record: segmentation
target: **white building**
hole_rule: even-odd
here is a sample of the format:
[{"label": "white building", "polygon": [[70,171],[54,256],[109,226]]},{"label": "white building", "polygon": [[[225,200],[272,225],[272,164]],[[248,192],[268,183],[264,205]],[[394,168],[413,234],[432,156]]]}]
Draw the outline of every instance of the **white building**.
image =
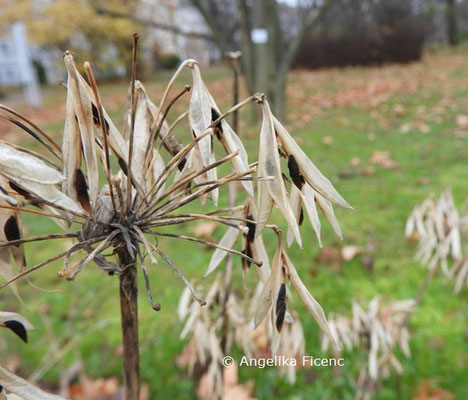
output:
[{"label": "white building", "polygon": [[176,54],[181,59],[194,58],[202,65],[208,65],[221,60],[221,53],[217,47],[210,41],[200,36],[209,36],[211,33],[203,18],[197,10],[186,5],[186,1],[180,0],[144,0],[141,8],[138,14],[142,19],[166,26],[174,27],[183,34],[168,30],[150,27],[146,31],[149,37],[145,38],[146,45],[150,46],[157,42],[162,54]]}]

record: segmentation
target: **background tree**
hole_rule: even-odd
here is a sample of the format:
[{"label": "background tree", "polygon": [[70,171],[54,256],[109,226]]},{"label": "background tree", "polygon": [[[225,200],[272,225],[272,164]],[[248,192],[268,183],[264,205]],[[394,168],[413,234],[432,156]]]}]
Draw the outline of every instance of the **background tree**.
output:
[{"label": "background tree", "polygon": [[[314,25],[319,16],[328,8],[331,0],[325,2],[307,1],[297,1],[295,7],[288,6],[273,0],[239,0],[235,2],[224,0],[187,0],[187,3],[199,10],[213,34],[213,38],[222,51],[242,50],[242,69],[245,76],[248,89],[251,93],[258,91],[264,92],[270,101],[277,115],[283,116],[285,109],[285,93],[287,74],[298,51],[302,42]],[[266,30],[268,40],[264,43],[255,43],[252,39],[252,31],[257,29]]]},{"label": "background tree", "polygon": [[131,46],[128,39],[138,29],[141,33],[141,27],[127,18],[116,18],[98,13],[94,7],[97,3],[105,5],[109,10],[119,10],[131,15],[137,11],[139,0],[130,2],[125,0],[102,0],[98,2],[94,2],[87,0],[55,0],[51,2],[41,2],[39,6],[34,0],[0,0],[0,25],[7,24],[20,20],[25,21],[30,41],[38,45],[63,51],[71,47],[80,59],[92,59],[99,76],[111,78],[125,70],[131,57]]},{"label": "background tree", "polygon": [[447,29],[447,33],[448,41],[451,46],[454,46],[458,44],[458,27],[457,23],[456,0],[446,0],[446,11]]},{"label": "background tree", "polygon": [[415,6],[414,2],[410,0],[362,0],[358,3],[353,0],[334,0],[332,5],[317,23],[302,43],[293,63],[293,67],[312,69],[331,67],[340,67],[350,65],[369,65],[395,62],[402,63],[417,60],[421,58],[428,29],[428,23],[423,14],[424,8]]}]

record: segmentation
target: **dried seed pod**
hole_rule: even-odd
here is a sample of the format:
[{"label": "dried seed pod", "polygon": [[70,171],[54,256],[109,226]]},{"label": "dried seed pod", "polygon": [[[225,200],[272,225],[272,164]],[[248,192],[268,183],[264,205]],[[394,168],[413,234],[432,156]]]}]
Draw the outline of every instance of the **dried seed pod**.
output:
[{"label": "dried seed pod", "polygon": [[269,177],[273,177],[273,179],[263,182],[259,182],[258,191],[258,209],[259,215],[256,235],[259,235],[263,229],[270,215],[273,203],[277,205],[284,217],[290,228],[294,233],[295,238],[300,247],[302,247],[301,237],[297,223],[290,205],[283,180],[278,152],[278,146],[273,124],[273,116],[266,100],[261,103],[263,116],[262,127],[260,135],[259,161],[258,172],[260,176]]},{"label": "dried seed pod", "polygon": [[292,155],[294,156],[300,171],[304,178],[311,187],[327,199],[345,208],[352,208],[335,189],[331,183],[318,169],[306,155],[300,147],[294,140],[281,123],[273,116],[272,117],[275,131],[282,146],[288,155]]}]

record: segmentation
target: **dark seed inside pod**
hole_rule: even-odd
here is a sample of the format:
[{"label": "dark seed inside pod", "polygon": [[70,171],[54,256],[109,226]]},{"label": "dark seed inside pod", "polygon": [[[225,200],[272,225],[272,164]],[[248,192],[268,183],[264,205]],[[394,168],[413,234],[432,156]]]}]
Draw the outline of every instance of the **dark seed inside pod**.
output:
[{"label": "dark seed inside pod", "polygon": [[276,305],[276,327],[278,331],[279,332],[280,332],[283,325],[286,311],[286,288],[284,283],[283,282],[278,293]]},{"label": "dark seed inside pod", "polygon": [[5,321],[4,326],[11,330],[26,343],[28,342],[26,329],[25,328],[23,324],[15,320],[11,320],[9,321]]},{"label": "dark seed inside pod", "polygon": [[91,208],[89,198],[88,191],[88,187],[84,176],[81,170],[77,169],[75,173],[74,186],[77,194],[77,198],[83,208],[88,212],[89,212]]},{"label": "dark seed inside pod", "polygon": [[[255,237],[256,225],[255,223],[247,222],[248,233],[247,234],[247,240],[251,243],[253,242]],[[248,215],[247,218],[248,220],[253,221],[254,221],[254,219],[252,215]]]},{"label": "dark seed inside pod", "polygon": [[305,181],[301,173],[298,165],[293,155],[288,156],[288,167],[290,176],[296,186],[300,189],[302,189],[303,184],[304,185]]},{"label": "dark seed inside pod", "polygon": [[10,188],[27,199],[29,199],[32,197],[30,193],[20,187],[13,182],[9,180],[9,184]]},{"label": "dark seed inside pod", "polygon": [[15,216],[11,216],[7,221],[4,226],[4,232],[6,237],[8,241],[16,240],[20,239],[20,233],[16,217]]},{"label": "dark seed inside pod", "polygon": [[[219,140],[220,138],[220,134],[219,136],[220,131],[221,133],[223,132],[221,124],[221,122],[218,122],[213,128],[218,138]],[[211,118],[212,122],[216,121],[220,116],[218,112],[213,108],[211,108],[211,114],[212,114]]]}]

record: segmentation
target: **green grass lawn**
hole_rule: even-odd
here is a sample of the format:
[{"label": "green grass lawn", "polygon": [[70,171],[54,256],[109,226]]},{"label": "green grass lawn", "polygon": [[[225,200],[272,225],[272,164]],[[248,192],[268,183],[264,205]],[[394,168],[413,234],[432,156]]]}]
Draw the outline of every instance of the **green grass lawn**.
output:
[{"label": "green grass lawn", "polygon": [[[323,220],[323,246],[364,245],[372,241],[375,245],[373,270],[364,269],[359,257],[344,263],[339,270],[314,261],[320,251],[308,220],[302,227],[304,247],[302,251],[294,244],[288,253],[305,283],[327,313],[350,315],[352,298],[365,305],[377,294],[384,300],[414,298],[426,274],[425,268],[413,260],[415,248],[404,239],[404,224],[413,207],[432,192],[438,196],[447,188],[452,188],[456,204],[461,207],[468,193],[468,133],[456,126],[456,115],[468,114],[468,47],[455,51],[442,50],[426,56],[421,62],[405,66],[335,69],[313,72],[291,72],[289,89],[289,129],[309,156],[353,207],[354,211],[335,209],[345,235],[342,243]],[[7,288],[0,291],[0,309],[22,312],[38,329],[30,334],[30,344],[24,345],[7,332],[1,332],[0,351],[2,362],[18,354],[21,358],[20,375],[27,377],[52,356],[51,342],[66,350],[39,380],[48,386],[55,386],[61,370],[82,358],[87,374],[93,377],[121,376],[118,280],[90,265],[72,283],[56,278],[62,263],[57,262],[30,276],[33,287],[23,280],[18,285],[27,306],[21,306]],[[378,399],[413,398],[420,384],[426,380],[454,394],[457,399],[468,399],[468,360],[467,287],[458,295],[453,295],[453,284],[440,275],[434,279],[410,323],[412,358],[406,359],[400,354],[405,374],[383,380]],[[177,303],[184,286],[171,269],[161,262],[150,269],[153,295],[163,308],[158,314],[151,310],[143,291],[139,300],[142,380],[150,386],[150,398],[195,399],[196,382],[174,363],[184,344],[179,338],[182,327],[176,316]],[[351,399],[354,393],[353,380],[358,374],[362,355],[345,352],[345,365],[338,378],[328,368],[300,370],[295,386],[290,384],[273,369],[240,368],[240,381],[255,380],[255,395],[260,399]],[[194,243],[160,239],[159,244],[190,279],[202,277],[212,252]],[[218,67],[202,72],[221,108],[226,109],[230,101],[229,68]],[[294,295],[291,303],[300,313],[307,341],[307,354],[321,358],[319,327]],[[126,82],[102,86],[102,95],[111,115],[121,123],[127,90]],[[62,251],[66,244],[61,240],[27,245],[26,252],[29,266]],[[242,122],[240,133],[253,160],[258,147],[259,126],[250,123],[251,112],[241,113]],[[26,215],[23,219],[29,235],[61,231],[56,225],[40,217]],[[158,99],[170,75],[161,72],[146,84],[150,95]],[[388,151],[398,168],[385,169],[368,161],[375,151]],[[51,108],[64,99],[63,89],[57,88],[46,105]],[[54,120],[41,126],[58,136],[63,124]],[[374,173],[365,176],[358,173],[371,165]],[[241,281],[240,261],[236,261],[236,280]],[[350,166],[350,160],[357,157],[362,161],[359,166]],[[183,108],[181,104],[170,117],[171,122]],[[214,233],[219,239],[224,231],[221,226]],[[275,213],[274,220],[284,227],[281,218]],[[254,271],[250,271],[248,282],[254,282]],[[190,79],[185,74],[178,88]],[[221,203],[226,202],[227,193],[221,193]],[[29,139],[23,143],[33,145]]]}]

